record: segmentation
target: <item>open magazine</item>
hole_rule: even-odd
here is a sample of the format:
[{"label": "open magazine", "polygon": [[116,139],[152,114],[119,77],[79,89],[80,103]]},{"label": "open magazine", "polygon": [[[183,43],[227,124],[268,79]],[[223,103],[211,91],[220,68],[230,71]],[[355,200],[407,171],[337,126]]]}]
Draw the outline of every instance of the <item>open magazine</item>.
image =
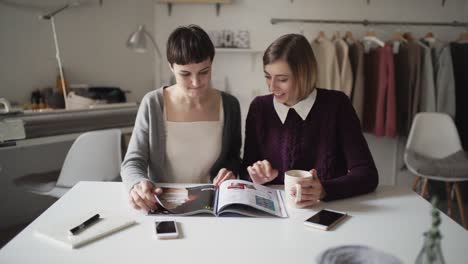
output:
[{"label": "open magazine", "polygon": [[162,188],[163,193],[155,198],[159,204],[158,209],[150,212],[150,214],[160,214],[191,215],[205,213],[212,214],[216,216],[220,216],[224,214],[239,214],[247,216],[275,216],[284,218],[288,216],[280,190],[275,189],[241,180],[226,180],[217,188],[213,185],[201,185],[193,187],[179,188]]}]

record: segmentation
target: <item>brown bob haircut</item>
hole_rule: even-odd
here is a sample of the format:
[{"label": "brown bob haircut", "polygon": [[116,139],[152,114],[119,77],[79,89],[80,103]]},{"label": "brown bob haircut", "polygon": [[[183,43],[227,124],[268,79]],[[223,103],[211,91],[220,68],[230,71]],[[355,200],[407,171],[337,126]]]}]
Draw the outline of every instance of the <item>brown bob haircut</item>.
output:
[{"label": "brown bob haircut", "polygon": [[296,92],[297,100],[300,101],[304,99],[312,92],[316,85],[317,77],[317,63],[310,44],[303,35],[295,34],[288,34],[282,36],[277,39],[268,47],[263,56],[263,65],[265,66],[279,60],[285,60],[288,64],[296,81]]},{"label": "brown bob haircut", "polygon": [[213,43],[207,33],[200,27],[196,25],[190,25],[188,26],[181,26],[174,30],[169,37],[167,43],[167,49],[166,53],[168,62],[172,65],[175,63],[181,65],[185,65],[193,63],[199,63],[209,58],[213,61],[215,50]]}]

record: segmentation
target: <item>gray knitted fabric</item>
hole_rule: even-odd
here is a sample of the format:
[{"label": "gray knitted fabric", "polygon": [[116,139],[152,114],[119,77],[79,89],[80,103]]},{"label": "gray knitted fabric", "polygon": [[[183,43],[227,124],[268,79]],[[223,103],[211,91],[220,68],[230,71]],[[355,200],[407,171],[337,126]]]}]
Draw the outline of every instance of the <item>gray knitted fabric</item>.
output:
[{"label": "gray knitted fabric", "polygon": [[459,151],[440,159],[432,158],[407,149],[406,153],[406,157],[407,165],[419,173],[425,175],[454,178],[459,177],[468,177],[468,153],[462,150]]}]

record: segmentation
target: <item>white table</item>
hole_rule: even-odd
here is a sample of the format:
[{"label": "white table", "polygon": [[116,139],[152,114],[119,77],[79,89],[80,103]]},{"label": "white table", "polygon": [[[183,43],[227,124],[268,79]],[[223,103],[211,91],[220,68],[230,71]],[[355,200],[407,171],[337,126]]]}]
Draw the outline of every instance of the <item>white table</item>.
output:
[{"label": "white table", "polygon": [[[0,250],[0,263],[151,263],[310,263],[314,263],[319,253],[330,247],[348,244],[366,245],[397,256],[405,263],[413,263],[423,243],[423,234],[430,226],[430,204],[407,188],[381,187],[374,193],[345,200],[326,203],[311,209],[289,209],[290,218],[286,219],[273,218],[195,217],[159,217],[147,216],[129,207],[122,183],[81,182],[71,190]],[[35,228],[55,222],[65,214],[79,214],[93,209],[104,210],[133,216],[139,224],[115,234],[75,250],[70,249],[40,237],[33,233]],[[441,213],[442,250],[447,263],[467,263],[468,232],[445,215]],[[305,227],[303,221],[322,207],[348,212],[351,216],[333,230],[328,232]],[[176,218],[182,228],[182,238],[175,240],[157,240],[153,234],[154,220],[163,218]]]}]

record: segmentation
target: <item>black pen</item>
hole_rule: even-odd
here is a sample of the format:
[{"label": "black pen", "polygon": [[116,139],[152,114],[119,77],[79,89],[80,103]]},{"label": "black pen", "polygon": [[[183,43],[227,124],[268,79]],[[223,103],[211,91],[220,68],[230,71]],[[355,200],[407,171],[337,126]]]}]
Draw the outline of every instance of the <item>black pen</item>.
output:
[{"label": "black pen", "polygon": [[85,221],[81,224],[69,230],[69,235],[75,235],[87,228],[97,221],[99,220],[100,216],[99,214],[95,214],[95,215]]}]

